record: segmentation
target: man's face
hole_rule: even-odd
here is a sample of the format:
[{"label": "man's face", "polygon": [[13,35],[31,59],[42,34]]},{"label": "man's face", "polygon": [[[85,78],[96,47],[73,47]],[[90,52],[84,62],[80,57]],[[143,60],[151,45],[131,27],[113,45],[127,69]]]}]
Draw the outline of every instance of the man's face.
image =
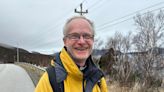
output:
[{"label": "man's face", "polygon": [[87,59],[90,55],[92,51],[92,48],[94,40],[93,31],[91,29],[91,25],[88,23],[89,22],[83,19],[75,19],[71,21],[68,25],[69,26],[68,29],[67,33],[64,39],[64,43],[66,47],[68,52],[74,60],[81,61],[83,61]]}]

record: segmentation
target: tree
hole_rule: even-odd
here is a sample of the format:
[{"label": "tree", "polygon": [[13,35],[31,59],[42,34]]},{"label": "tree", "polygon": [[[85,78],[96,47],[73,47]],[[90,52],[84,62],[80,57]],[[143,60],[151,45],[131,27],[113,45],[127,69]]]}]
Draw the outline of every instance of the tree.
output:
[{"label": "tree", "polygon": [[105,66],[103,67],[107,67],[110,65],[108,64],[112,64],[109,66],[113,66],[110,68],[105,68],[108,72],[110,76],[108,77],[112,78],[111,77],[115,80],[118,81],[123,84],[128,85],[129,81],[133,80],[132,79],[132,76],[134,72],[133,71],[133,67],[134,65],[131,60],[129,56],[128,57],[128,53],[131,49],[132,45],[131,46],[132,40],[131,42],[132,36],[131,32],[130,32],[125,36],[124,37],[121,33],[117,32],[116,32],[113,38],[112,36],[108,41],[107,47],[110,48],[114,48],[114,56],[115,54],[113,61],[115,62],[111,63],[110,63],[112,59],[110,58],[109,60],[109,57],[113,56],[110,54],[107,55],[102,57],[103,59],[101,60],[104,60],[109,61],[110,59],[110,62],[106,62],[106,64],[102,64]]},{"label": "tree", "polygon": [[164,43],[161,43],[162,39],[162,38],[164,35],[164,15],[163,11],[161,11],[155,16],[153,13],[149,12],[144,15],[144,16],[139,14],[135,17],[134,18],[135,24],[137,28],[138,32],[139,31],[137,35],[135,36],[133,42],[134,40],[134,43],[137,48],[137,50],[142,51],[148,50],[154,47],[159,47]]},{"label": "tree", "polygon": [[135,46],[136,51],[140,52],[137,56],[135,60],[137,64],[138,68],[138,73],[140,70],[142,81],[142,82],[148,86],[152,85],[155,80],[156,79],[154,79],[156,75],[155,74],[156,70],[154,66],[158,67],[157,65],[159,64],[156,64],[163,61],[158,60],[159,56],[159,55],[155,50],[155,48],[161,47],[163,43],[162,38],[163,40],[164,34],[164,12],[162,10],[156,15],[155,15],[151,12],[146,13],[145,15],[141,15],[139,14],[135,17],[134,18],[135,24],[137,28],[138,32],[134,37],[133,39],[133,43]]}]

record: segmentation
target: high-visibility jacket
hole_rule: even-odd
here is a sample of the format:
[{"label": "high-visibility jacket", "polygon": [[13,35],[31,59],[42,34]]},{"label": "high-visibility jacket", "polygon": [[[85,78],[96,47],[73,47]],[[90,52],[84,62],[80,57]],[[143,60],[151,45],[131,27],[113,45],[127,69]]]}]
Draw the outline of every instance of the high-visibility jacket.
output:
[{"label": "high-visibility jacket", "polygon": [[[91,57],[88,58],[86,62],[87,63],[87,67],[85,72],[83,73],[74,62],[71,58],[67,52],[65,48],[63,48],[60,54],[60,58],[63,65],[67,73],[66,79],[62,80],[64,81],[64,92],[84,92],[82,91],[89,92],[108,92],[107,89],[107,85],[105,79],[102,75],[102,73],[94,64],[91,59]],[[50,83],[48,74],[49,73],[45,72],[39,81],[35,89],[35,92],[53,92],[53,90]],[[59,74],[57,74],[57,77],[62,77],[62,73],[61,75],[59,71]],[[98,85],[98,81],[100,81],[100,85]],[[58,70],[60,69],[55,69]],[[55,65],[54,66],[55,68]]]}]

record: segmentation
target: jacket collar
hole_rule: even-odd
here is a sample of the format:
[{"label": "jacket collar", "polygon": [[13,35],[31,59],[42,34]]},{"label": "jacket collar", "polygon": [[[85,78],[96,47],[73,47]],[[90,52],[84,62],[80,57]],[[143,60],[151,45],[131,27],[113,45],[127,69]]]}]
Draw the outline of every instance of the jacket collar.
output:
[{"label": "jacket collar", "polygon": [[[67,73],[64,75],[66,76],[67,74],[72,77],[76,79],[77,80],[81,80],[82,82],[83,78],[85,78],[86,82],[86,85],[85,92],[91,92],[95,84],[104,76],[101,70],[97,68],[95,64],[93,62],[91,58],[91,56],[88,58],[86,62],[87,66],[86,70],[82,73],[78,67],[72,59],[67,52],[65,48],[63,48],[60,54],[60,58],[63,65],[65,69],[64,70],[63,70],[59,68],[58,68],[61,72],[65,72],[63,71],[66,70]],[[64,79],[65,78],[67,77],[65,77],[62,78],[62,76],[60,81]],[[57,73],[60,74],[62,73]],[[62,75],[57,75],[60,76]],[[59,66],[60,68],[60,65]]]},{"label": "jacket collar", "polygon": [[[96,72],[100,72],[100,68],[99,70],[93,62],[91,57],[90,55],[86,62],[87,66],[87,67],[83,73],[82,72],[75,63],[67,52],[66,49],[67,48],[63,48],[61,52],[60,57],[64,67],[68,73],[69,74],[73,76],[78,78],[83,79],[83,75],[85,79],[89,79],[89,78],[93,77],[93,76]],[[104,73],[100,73],[101,77],[103,74]]]},{"label": "jacket collar", "polygon": [[83,74],[79,69],[77,65],[75,63],[67,52],[65,48],[64,47],[61,51],[60,56],[62,62],[65,69],[69,75],[79,80],[79,79],[82,80],[83,78]]}]

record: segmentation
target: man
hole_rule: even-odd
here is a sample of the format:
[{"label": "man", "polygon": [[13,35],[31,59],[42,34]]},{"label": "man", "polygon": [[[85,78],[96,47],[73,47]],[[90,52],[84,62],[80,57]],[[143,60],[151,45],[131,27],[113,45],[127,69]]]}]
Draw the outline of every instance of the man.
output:
[{"label": "man", "polygon": [[[64,77],[63,84],[62,88],[61,86],[63,92],[107,92],[107,87],[106,82],[104,78],[103,73],[96,67],[91,58],[91,56],[94,40],[94,35],[95,35],[93,23],[88,19],[82,16],[76,16],[74,17],[73,17],[67,21],[64,27],[63,33],[64,35],[63,42],[64,40],[64,47],[61,51],[59,55],[60,60],[61,64],[57,63],[54,62],[57,60],[52,61],[52,65],[56,70],[56,80],[63,78],[64,75],[66,75],[66,77]],[[55,92],[54,89],[58,87],[55,87],[53,88],[50,82],[49,75],[46,71],[41,78],[35,90],[35,92]],[[60,72],[62,66],[66,72]]]}]

